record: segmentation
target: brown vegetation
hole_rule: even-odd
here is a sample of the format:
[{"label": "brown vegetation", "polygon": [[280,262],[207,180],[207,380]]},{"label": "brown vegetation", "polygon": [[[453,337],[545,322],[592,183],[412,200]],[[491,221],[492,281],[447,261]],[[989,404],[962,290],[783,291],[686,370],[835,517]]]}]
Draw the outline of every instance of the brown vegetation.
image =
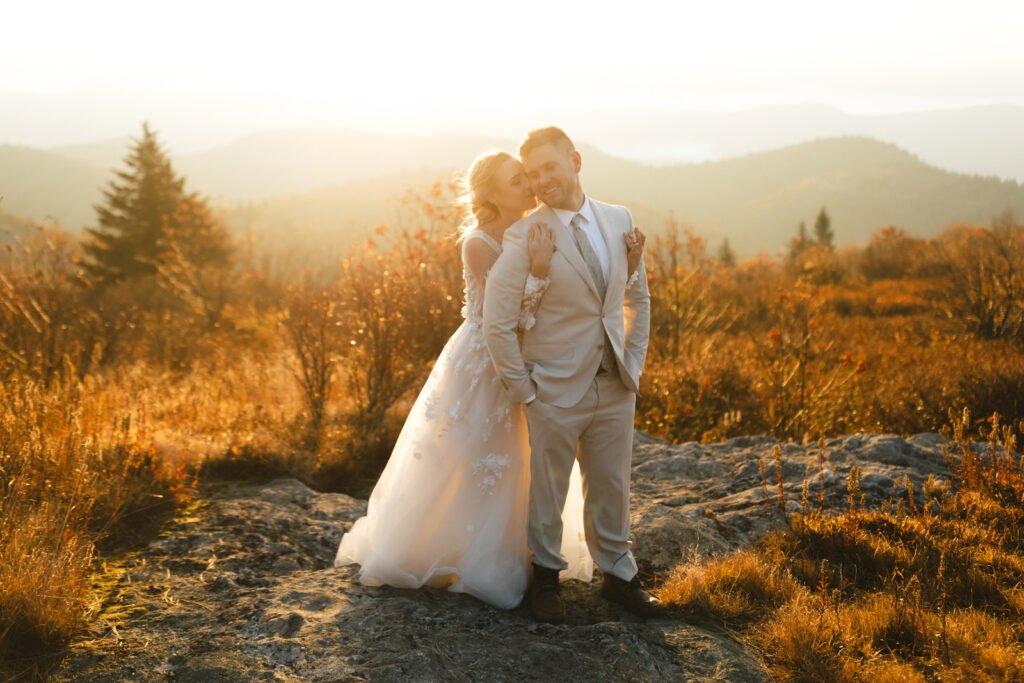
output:
[{"label": "brown vegetation", "polygon": [[[405,198],[398,221],[336,259],[324,258],[331,245],[317,245],[290,262],[255,245],[235,245],[231,267],[215,269],[170,254],[153,273],[98,288],[82,275],[82,244],[62,233],[42,228],[5,246],[0,258],[0,656],[26,668],[39,662],[18,657],[59,650],[92,609],[87,581],[97,553],[130,543],[187,501],[203,478],[289,474],[321,488],[365,492],[387,458],[409,405],[445,341],[459,323],[462,287],[451,186],[441,183]],[[861,430],[911,433],[937,429],[949,405],[967,405],[1016,420],[1023,415],[1024,357],[1019,331],[1020,287],[1005,254],[1019,247],[1023,228],[1011,223],[993,228],[955,228],[929,242],[886,230],[862,249],[811,248],[790,263],[759,257],[728,267],[705,255],[703,241],[674,225],[649,242],[647,264],[652,290],[652,342],[636,426],[675,441],[758,433],[801,439]],[[933,496],[937,509],[853,513],[843,520],[807,515],[794,522],[790,534],[725,564],[687,569],[673,601],[756,634],[780,671],[813,665],[787,662],[814,637],[856,652],[911,652],[955,668],[958,656],[981,667],[1020,666],[1017,641],[999,624],[1024,604],[1024,594],[1006,578],[1020,575],[1012,496],[984,484],[992,476],[988,463],[964,458],[963,482],[956,492]],[[926,570],[949,575],[945,594],[923,584],[898,606],[851,591],[833,597],[842,576],[864,592]],[[904,665],[864,654],[855,672],[894,678]],[[1001,268],[972,269],[978,252],[953,247],[966,235]],[[851,635],[849,623],[889,613],[869,635]],[[932,537],[943,527],[965,534],[963,542],[941,545]],[[827,658],[812,666],[835,673],[852,664]],[[972,650],[980,633],[992,638],[983,654]],[[842,599],[845,611],[810,609]],[[944,635],[939,653],[933,636],[938,623]],[[815,629],[798,629],[797,621],[814,618]],[[982,527],[999,540],[976,537]]]},{"label": "brown vegetation", "polygon": [[[675,441],[720,439],[739,434],[765,433],[801,440],[859,431],[909,433],[936,430],[950,405],[972,405],[977,411],[1016,417],[1024,413],[1024,347],[1014,324],[1024,298],[1014,266],[1022,261],[1003,256],[1024,248],[1024,227],[1002,217],[994,228],[952,226],[932,240],[914,239],[895,229],[881,229],[866,246],[836,249],[812,245],[785,262],[760,256],[727,268],[705,256],[705,242],[677,226],[651,240],[646,257],[652,292],[652,343],[638,407],[637,427]],[[979,326],[979,309],[1001,325]],[[965,233],[970,236],[972,249],[962,248]]]},{"label": "brown vegetation", "polygon": [[1020,586],[1024,575],[1024,478],[1014,430],[994,416],[982,423],[981,436],[989,441],[983,448],[972,442],[970,412],[964,411],[947,431],[957,446],[946,456],[956,484],[929,479],[921,506],[910,483],[897,482],[891,501],[880,510],[863,509],[855,467],[847,487],[848,510],[840,516],[825,515],[805,496],[802,511],[790,517],[787,529],[761,539],[757,548],[677,567],[658,592],[664,601],[682,611],[740,632],[741,636],[762,651],[775,678],[794,681],[927,680],[1004,681],[1024,677],[1024,650],[1019,629],[1024,603]]}]

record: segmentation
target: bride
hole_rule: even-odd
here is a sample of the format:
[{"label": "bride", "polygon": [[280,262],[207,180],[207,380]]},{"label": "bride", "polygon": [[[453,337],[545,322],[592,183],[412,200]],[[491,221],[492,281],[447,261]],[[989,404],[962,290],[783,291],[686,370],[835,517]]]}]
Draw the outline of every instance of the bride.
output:
[{"label": "bride", "polygon": [[[537,205],[519,160],[503,151],[490,151],[475,159],[467,175],[463,200],[469,214],[462,228],[462,253],[465,288],[464,322],[448,341],[409,413],[389,460],[370,497],[367,511],[341,539],[334,566],[357,563],[362,584],[416,588],[426,585],[469,594],[499,608],[516,608],[526,591],[529,560],[526,539],[526,521],[529,493],[529,446],[522,408],[507,399],[485,347],[481,326],[486,275],[500,253],[503,231]],[[590,581],[594,566],[584,541],[582,487],[578,464],[574,467],[563,515],[564,530],[561,551],[569,566],[560,576]],[[528,235],[532,270],[525,284],[519,322],[521,329],[531,329],[535,310],[549,282],[547,272],[554,248],[553,232],[544,223],[532,224]],[[637,268],[644,239],[638,230],[635,248],[629,250],[630,273]]]}]

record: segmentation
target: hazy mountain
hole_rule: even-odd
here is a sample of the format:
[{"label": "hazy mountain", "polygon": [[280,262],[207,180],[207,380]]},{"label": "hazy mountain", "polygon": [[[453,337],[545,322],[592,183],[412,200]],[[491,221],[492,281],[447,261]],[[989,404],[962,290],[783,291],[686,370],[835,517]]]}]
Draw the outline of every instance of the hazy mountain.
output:
[{"label": "hazy mountain", "polygon": [[[231,96],[214,94],[140,93],[110,88],[91,88],[56,94],[0,93],[0,143],[26,145],[41,148],[76,145],[138,133],[142,120],[148,120],[176,156],[196,154],[260,131],[319,128],[425,133],[447,131],[489,137],[516,139],[529,128],[552,123],[563,126],[577,141],[586,141],[615,156],[651,163],[675,163],[723,159],[826,137],[865,136],[897,144],[928,163],[961,173],[992,175],[1024,181],[1024,107],[1008,104],[882,115],[851,114],[832,107],[813,104],[766,107],[733,112],[699,111],[664,111],[648,109],[595,110],[500,108],[417,108],[415,113],[399,107],[359,107],[336,102],[270,95]],[[325,179],[302,190],[337,181]],[[97,163],[97,157],[88,156],[88,163]],[[110,165],[107,154],[100,165]]]},{"label": "hazy mountain", "polygon": [[[34,224],[31,219],[15,214],[0,209],[0,243],[11,241],[25,236],[30,233],[33,228]],[[0,206],[3,206],[3,200],[0,200]]]},{"label": "hazy mountain", "polygon": [[514,142],[484,137],[450,134],[426,135],[379,134],[339,129],[268,132],[249,135],[230,144],[193,155],[182,156],[175,160],[176,168],[187,176],[192,184],[210,195],[249,200],[285,194],[302,193],[326,186],[424,168],[465,169],[479,153],[495,146],[513,150]]},{"label": "hazy mountain", "polygon": [[865,138],[846,137],[814,141],[722,161],[667,167],[652,167],[592,154],[587,168],[587,186],[596,195],[629,204],[633,202],[674,213],[675,217],[713,236],[727,235],[742,254],[762,249],[774,251],[785,245],[802,219],[810,226],[819,209],[824,205],[831,215],[838,243],[858,243],[866,240],[877,226],[897,225],[918,236],[930,236],[955,220],[988,225],[993,215],[1008,207],[1024,216],[1024,188],[1016,182],[956,174],[928,165],[894,145]]},{"label": "hazy mountain", "polygon": [[76,161],[54,153],[30,148],[0,145],[0,195],[4,196],[3,206],[6,210],[47,224],[55,222],[66,228],[76,229],[93,221],[96,216],[91,205],[101,200],[101,189],[110,177],[108,171]]},{"label": "hazy mountain", "polygon": [[120,136],[88,143],[55,147],[45,150],[58,155],[91,166],[106,170],[117,167],[121,167],[124,159],[127,155],[130,147],[133,143],[131,136]]},{"label": "hazy mountain", "polygon": [[[992,216],[1009,207],[1024,217],[1024,188],[1017,182],[951,173],[927,164],[897,146],[866,138],[848,137],[819,140],[719,161],[667,166],[647,165],[611,156],[582,144],[584,185],[592,196],[630,206],[638,223],[656,233],[670,215],[716,241],[728,235],[740,254],[781,250],[802,219],[810,225],[821,206],[828,208],[839,243],[861,243],[879,226],[895,225],[921,236],[933,234],[954,221],[988,224]],[[407,187],[421,187],[462,170],[477,153],[492,146],[511,148],[512,142],[476,136],[439,135],[431,136],[369,134],[335,129],[257,134],[200,154],[175,158],[175,168],[187,176],[187,188],[211,197],[225,209],[231,226],[267,238],[342,244],[381,223],[401,220],[399,200]],[[51,151],[0,146],[0,189],[6,210],[45,221],[49,215],[67,227],[78,228],[95,220],[91,205],[101,200],[100,189],[111,177],[110,170],[68,159]],[[116,146],[111,142],[63,151],[79,158],[108,164]]]},{"label": "hazy mountain", "polygon": [[43,148],[73,145],[139,134],[142,122],[148,120],[169,144],[173,153],[190,153],[229,142],[243,135],[262,130],[343,124],[352,112],[325,103],[291,97],[268,95],[226,95],[211,93],[146,93],[110,87],[90,87],[55,93],[0,92],[0,144],[17,144]]},{"label": "hazy mountain", "polygon": [[[584,186],[592,196],[630,206],[637,223],[656,233],[670,215],[716,241],[727,235],[740,254],[749,255],[763,249],[773,253],[783,248],[802,219],[810,225],[823,205],[831,214],[838,243],[863,243],[877,227],[896,225],[916,235],[928,236],[957,221],[988,225],[993,215],[1009,207],[1024,216],[1024,188],[1016,182],[954,174],[928,165],[893,145],[864,138],[842,138],[816,141],[723,161],[665,167],[645,165],[612,157],[582,145]],[[418,170],[250,204],[229,214],[234,227],[267,234],[276,228],[317,240],[346,241],[382,222],[391,222],[405,187],[421,187],[438,178],[451,177],[453,167]]]},{"label": "hazy mountain", "polygon": [[[629,140],[609,141],[602,146],[598,126],[581,124],[578,135],[619,156],[665,162],[673,160],[666,152],[691,153],[700,160],[722,159],[828,137],[864,136],[895,144],[915,154],[927,163],[961,173],[991,175],[1024,181],[1024,107],[1009,105],[980,106],[961,109],[878,115],[853,115],[830,107],[810,104],[746,110],[733,113],[711,112],[626,112],[602,115],[600,125],[616,131],[634,127]],[[634,125],[642,118],[644,126]]]}]

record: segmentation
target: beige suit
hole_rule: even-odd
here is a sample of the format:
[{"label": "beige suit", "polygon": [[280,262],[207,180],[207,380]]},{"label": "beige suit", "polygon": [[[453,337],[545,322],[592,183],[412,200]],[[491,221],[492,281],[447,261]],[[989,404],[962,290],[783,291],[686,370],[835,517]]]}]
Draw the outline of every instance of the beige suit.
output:
[{"label": "beige suit", "polygon": [[[505,231],[502,252],[488,276],[484,304],[484,336],[496,370],[512,400],[521,402],[536,394],[536,400],[525,408],[531,438],[531,490],[528,541],[536,563],[551,568],[566,568],[560,555],[561,517],[574,458],[579,457],[584,489],[584,525],[590,552],[601,569],[629,581],[637,570],[629,546],[629,484],[635,399],[649,339],[649,293],[642,264],[638,278],[628,287],[626,249],[621,235],[634,229],[628,209],[589,200],[609,253],[609,275],[603,302],[570,231],[546,205]],[[523,289],[530,267],[526,233],[533,222],[542,221],[554,229],[556,250],[550,265],[550,283],[536,313],[534,326],[517,337],[516,327]],[[610,343],[615,353],[617,373],[599,373],[604,343]]]}]

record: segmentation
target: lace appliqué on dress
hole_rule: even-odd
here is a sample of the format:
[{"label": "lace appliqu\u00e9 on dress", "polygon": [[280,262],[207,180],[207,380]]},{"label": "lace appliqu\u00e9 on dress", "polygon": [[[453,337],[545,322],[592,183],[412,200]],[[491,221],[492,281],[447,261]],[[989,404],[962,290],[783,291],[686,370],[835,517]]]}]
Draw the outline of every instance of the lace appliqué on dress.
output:
[{"label": "lace appliqu\u00e9 on dress", "polygon": [[510,457],[507,455],[502,455],[495,453],[491,453],[472,464],[472,470],[473,476],[477,478],[477,486],[489,495],[493,495],[493,490],[495,485],[502,476],[504,471],[510,465]]},{"label": "lace appliqu\u00e9 on dress", "polygon": [[626,288],[627,290],[631,288],[638,282],[640,274],[640,268],[638,267],[629,278],[627,281]]},{"label": "lace appliqu\u00e9 on dress", "polygon": [[540,303],[542,297],[550,283],[550,278],[539,279],[529,274],[526,281],[523,294],[521,306],[518,318],[518,327],[523,330],[529,330],[533,328],[535,324],[535,315]]}]

